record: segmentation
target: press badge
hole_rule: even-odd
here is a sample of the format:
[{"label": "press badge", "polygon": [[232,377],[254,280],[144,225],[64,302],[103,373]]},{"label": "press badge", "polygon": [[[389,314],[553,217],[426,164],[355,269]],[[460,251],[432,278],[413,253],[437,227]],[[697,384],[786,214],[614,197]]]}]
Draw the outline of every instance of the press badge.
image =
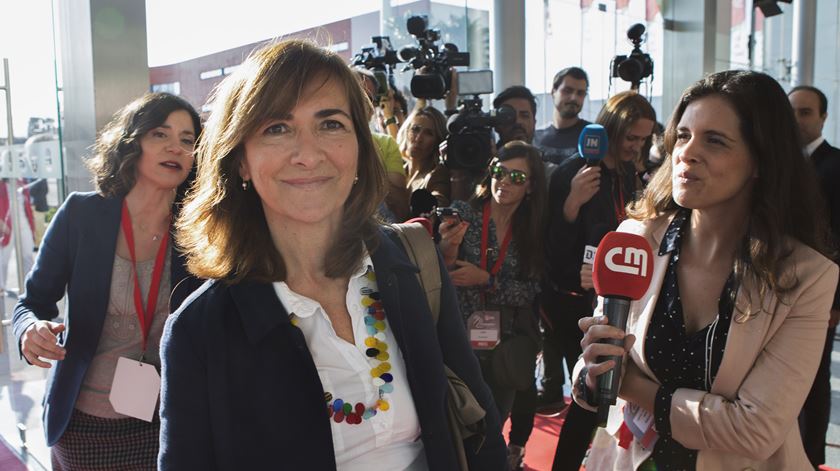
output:
[{"label": "press badge", "polygon": [[161,379],[154,365],[123,357],[118,359],[109,397],[110,402],[117,413],[152,422],[160,391]]},{"label": "press badge", "polygon": [[642,447],[647,450],[652,449],[658,439],[658,434],[654,427],[654,414],[631,403],[626,403],[623,410],[624,414],[624,423]]},{"label": "press badge", "polygon": [[468,319],[468,330],[470,342],[473,349],[480,350],[492,350],[500,343],[500,329],[501,315],[499,311],[475,311]]}]

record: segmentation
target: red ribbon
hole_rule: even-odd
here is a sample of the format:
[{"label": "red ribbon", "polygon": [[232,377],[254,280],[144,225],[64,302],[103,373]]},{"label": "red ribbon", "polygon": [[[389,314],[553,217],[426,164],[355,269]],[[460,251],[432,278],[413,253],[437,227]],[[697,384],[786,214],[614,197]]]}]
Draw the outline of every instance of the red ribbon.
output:
[{"label": "red ribbon", "polygon": [[[490,200],[485,203],[483,210],[483,224],[481,246],[481,268],[487,272],[487,260],[490,212]],[[509,224],[500,249],[498,258],[493,266],[488,272],[494,277],[500,270],[512,238],[512,224]]]},{"label": "red ribbon", "polygon": [[168,237],[163,236],[156,256],[145,311],[143,307],[141,291],[136,264],[135,246],[131,218],[125,200],[123,202],[121,224],[131,258],[134,277],[134,302],[139,322],[141,327],[143,351],[145,353],[149,333],[156,309],[157,301],[168,243]]}]

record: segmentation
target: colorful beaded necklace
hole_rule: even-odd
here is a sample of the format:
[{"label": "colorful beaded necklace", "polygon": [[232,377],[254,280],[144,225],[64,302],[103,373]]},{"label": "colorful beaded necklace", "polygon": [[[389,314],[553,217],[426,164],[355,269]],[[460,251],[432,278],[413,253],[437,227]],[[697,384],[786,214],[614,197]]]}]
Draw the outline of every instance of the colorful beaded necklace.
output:
[{"label": "colorful beaded necklace", "polygon": [[364,321],[368,336],[364,342],[367,348],[365,353],[370,362],[375,361],[377,365],[372,367],[370,372],[373,386],[378,389],[378,400],[370,406],[359,402],[354,405],[339,398],[334,398],[330,392],[325,392],[325,398],[328,415],[337,423],[345,422],[352,425],[358,424],[375,416],[378,411],[386,411],[390,409],[389,394],[393,392],[393,376],[390,372],[392,366],[388,362],[389,356],[385,333],[386,326],[385,315],[373,270],[369,268],[365,276],[369,283],[360,289],[362,307],[365,312]]}]

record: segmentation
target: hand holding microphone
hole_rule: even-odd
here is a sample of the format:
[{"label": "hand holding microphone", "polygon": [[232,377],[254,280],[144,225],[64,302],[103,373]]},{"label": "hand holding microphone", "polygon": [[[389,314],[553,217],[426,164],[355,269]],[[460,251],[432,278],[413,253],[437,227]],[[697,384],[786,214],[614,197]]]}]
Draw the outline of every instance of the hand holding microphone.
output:
[{"label": "hand holding microphone", "polygon": [[595,318],[584,318],[578,323],[585,335],[581,343],[584,350],[583,356],[587,369],[587,386],[594,391],[598,404],[598,424],[605,424],[609,413],[609,407],[616,402],[624,355],[632,346],[634,339],[632,335],[624,335],[631,301],[640,299],[648,289],[652,275],[652,252],[647,240],[637,235],[610,231],[603,239],[597,249],[593,271],[593,282],[597,294],[603,298],[603,316]]},{"label": "hand holding microphone", "polygon": [[570,191],[564,206],[564,213],[567,220],[571,222],[576,219],[580,207],[589,201],[599,190],[601,169],[599,163],[606,156],[608,149],[608,140],[605,128],[597,124],[589,124],[583,128],[578,141],[578,156],[587,163],[577,171],[570,183]]}]

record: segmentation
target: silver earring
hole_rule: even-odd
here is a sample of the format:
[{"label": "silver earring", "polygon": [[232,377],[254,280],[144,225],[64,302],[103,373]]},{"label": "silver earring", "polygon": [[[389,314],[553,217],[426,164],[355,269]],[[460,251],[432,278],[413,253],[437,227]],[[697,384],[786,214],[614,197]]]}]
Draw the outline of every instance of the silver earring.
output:
[{"label": "silver earring", "polygon": [[353,182],[353,185],[356,185],[358,183],[359,179],[358,175],[356,175]]},{"label": "silver earring", "polygon": [[244,192],[248,190],[248,184],[249,182],[247,180],[243,180],[241,186]]}]

